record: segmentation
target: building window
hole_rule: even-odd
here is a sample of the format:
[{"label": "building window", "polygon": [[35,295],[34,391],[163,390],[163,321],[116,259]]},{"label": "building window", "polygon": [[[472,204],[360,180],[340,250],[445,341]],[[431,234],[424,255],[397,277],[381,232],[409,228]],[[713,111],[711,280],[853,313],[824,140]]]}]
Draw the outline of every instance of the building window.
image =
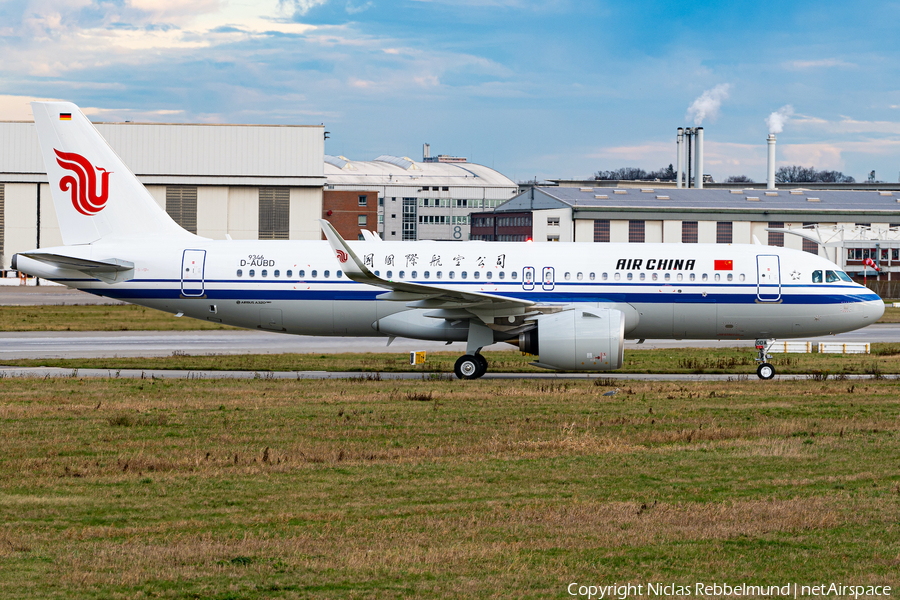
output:
[{"label": "building window", "polygon": [[698,221],[682,221],[682,243],[698,243]]},{"label": "building window", "polygon": [[[813,254],[818,255],[819,251],[819,246],[817,242],[803,238],[802,243],[802,250],[809,253]],[[814,226],[816,223],[803,223],[804,228]]]},{"label": "building window", "polygon": [[197,186],[166,186],[166,211],[173,220],[180,226],[193,234],[197,233]]},{"label": "building window", "polygon": [[610,220],[594,220],[594,225],[593,242],[610,242]]},{"label": "building window", "polygon": [[716,242],[722,244],[731,244],[733,239],[733,226],[732,222],[717,222],[717,237]]},{"label": "building window", "polygon": [[629,223],[629,243],[643,243],[645,240],[645,221],[641,220],[631,220]]},{"label": "building window", "polygon": [[547,220],[547,226],[552,227],[558,227],[560,224],[560,218],[558,217],[548,217]]},{"label": "building window", "polygon": [[358,205],[361,206],[367,206],[367,195],[359,195],[358,198]]},{"label": "building window", "polygon": [[358,215],[358,225],[361,227],[365,227],[367,224],[367,215],[362,214],[364,215]]},{"label": "building window", "polygon": [[379,214],[378,217],[378,221],[377,219],[378,224],[383,224],[384,220],[384,216],[383,214]]},{"label": "building window", "polygon": [[260,239],[277,239],[284,240],[289,239],[289,224],[290,190],[286,187],[260,187],[259,192],[258,229]]},{"label": "building window", "polygon": [[379,197],[378,201],[378,205],[382,207],[384,206],[384,197]]},{"label": "building window", "polygon": [[417,240],[417,225],[416,221],[417,213],[417,198],[403,198],[402,231],[402,240]]},{"label": "building window", "polygon": [[[778,232],[768,231],[768,245],[774,247],[784,247],[784,232]],[[768,228],[784,228],[784,222],[768,222]]]}]

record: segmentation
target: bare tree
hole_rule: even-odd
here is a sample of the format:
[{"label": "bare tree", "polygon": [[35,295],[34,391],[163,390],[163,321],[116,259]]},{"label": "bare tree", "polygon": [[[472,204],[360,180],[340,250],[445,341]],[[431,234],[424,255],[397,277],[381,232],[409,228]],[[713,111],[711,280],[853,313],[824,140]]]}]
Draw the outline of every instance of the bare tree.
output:
[{"label": "bare tree", "polygon": [[594,174],[594,180],[626,180],[639,181],[662,180],[673,180],[677,177],[672,164],[667,166],[656,171],[648,172],[640,168],[630,167],[625,167],[613,170],[599,171]]},{"label": "bare tree", "polygon": [[752,179],[744,175],[734,175],[726,178],[724,183],[755,183]]},{"label": "bare tree", "polygon": [[780,167],[776,172],[776,181],[779,183],[814,183],[818,182],[831,183],[855,183],[855,179],[838,171],[832,171],[826,170],[818,171],[813,167],[804,167],[796,165]]}]

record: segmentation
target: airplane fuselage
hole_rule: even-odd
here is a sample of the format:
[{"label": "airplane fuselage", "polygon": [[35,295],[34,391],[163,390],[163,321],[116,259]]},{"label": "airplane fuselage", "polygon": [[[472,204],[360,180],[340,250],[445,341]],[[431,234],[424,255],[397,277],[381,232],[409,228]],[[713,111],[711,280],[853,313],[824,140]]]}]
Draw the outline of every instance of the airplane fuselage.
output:
[{"label": "airplane fuselage", "polygon": [[[689,244],[634,244],[459,242],[372,242],[349,242],[351,248],[375,274],[387,280],[410,282],[528,300],[544,305],[612,307],[625,313],[625,335],[630,339],[746,339],[806,337],[850,331],[875,322],[883,312],[883,303],[875,294],[845,277],[833,263],[817,256],[795,250],[757,245]],[[135,264],[133,279],[112,284],[20,257],[18,268],[79,289],[186,316],[243,327],[295,334],[347,336],[384,336],[398,333],[378,327],[382,319],[399,312],[415,310],[402,301],[383,299],[385,290],[348,279],[327,241],[221,241],[198,238],[191,240],[146,242],[123,240],[103,241],[79,248],[91,260],[126,257]],[[428,339],[465,340],[465,332],[423,334]],[[79,246],[56,249],[77,256]]]}]

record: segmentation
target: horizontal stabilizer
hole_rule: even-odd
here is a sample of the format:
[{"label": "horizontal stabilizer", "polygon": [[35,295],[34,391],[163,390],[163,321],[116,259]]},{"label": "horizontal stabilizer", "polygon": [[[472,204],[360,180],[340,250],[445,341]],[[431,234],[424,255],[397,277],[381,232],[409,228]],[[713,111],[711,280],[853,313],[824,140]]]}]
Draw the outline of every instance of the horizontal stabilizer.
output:
[{"label": "horizontal stabilizer", "polygon": [[53,253],[27,252],[18,255],[61,269],[78,271],[111,284],[132,279],[134,274],[134,262],[116,258],[100,260],[95,260],[73,257]]}]

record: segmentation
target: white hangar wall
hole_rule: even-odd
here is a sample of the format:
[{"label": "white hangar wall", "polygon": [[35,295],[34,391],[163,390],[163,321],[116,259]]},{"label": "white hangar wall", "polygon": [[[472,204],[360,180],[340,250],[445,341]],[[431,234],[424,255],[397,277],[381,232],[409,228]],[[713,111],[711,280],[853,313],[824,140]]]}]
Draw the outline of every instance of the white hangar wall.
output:
[{"label": "white hangar wall", "polygon": [[[223,240],[227,234],[234,239],[320,239],[319,225],[324,185],[324,126],[216,125],[128,123],[96,123],[97,128],[161,206],[182,226],[202,236]],[[13,253],[63,244],[33,122],[0,122],[0,269],[8,269]],[[260,231],[260,223],[270,224]]]}]

